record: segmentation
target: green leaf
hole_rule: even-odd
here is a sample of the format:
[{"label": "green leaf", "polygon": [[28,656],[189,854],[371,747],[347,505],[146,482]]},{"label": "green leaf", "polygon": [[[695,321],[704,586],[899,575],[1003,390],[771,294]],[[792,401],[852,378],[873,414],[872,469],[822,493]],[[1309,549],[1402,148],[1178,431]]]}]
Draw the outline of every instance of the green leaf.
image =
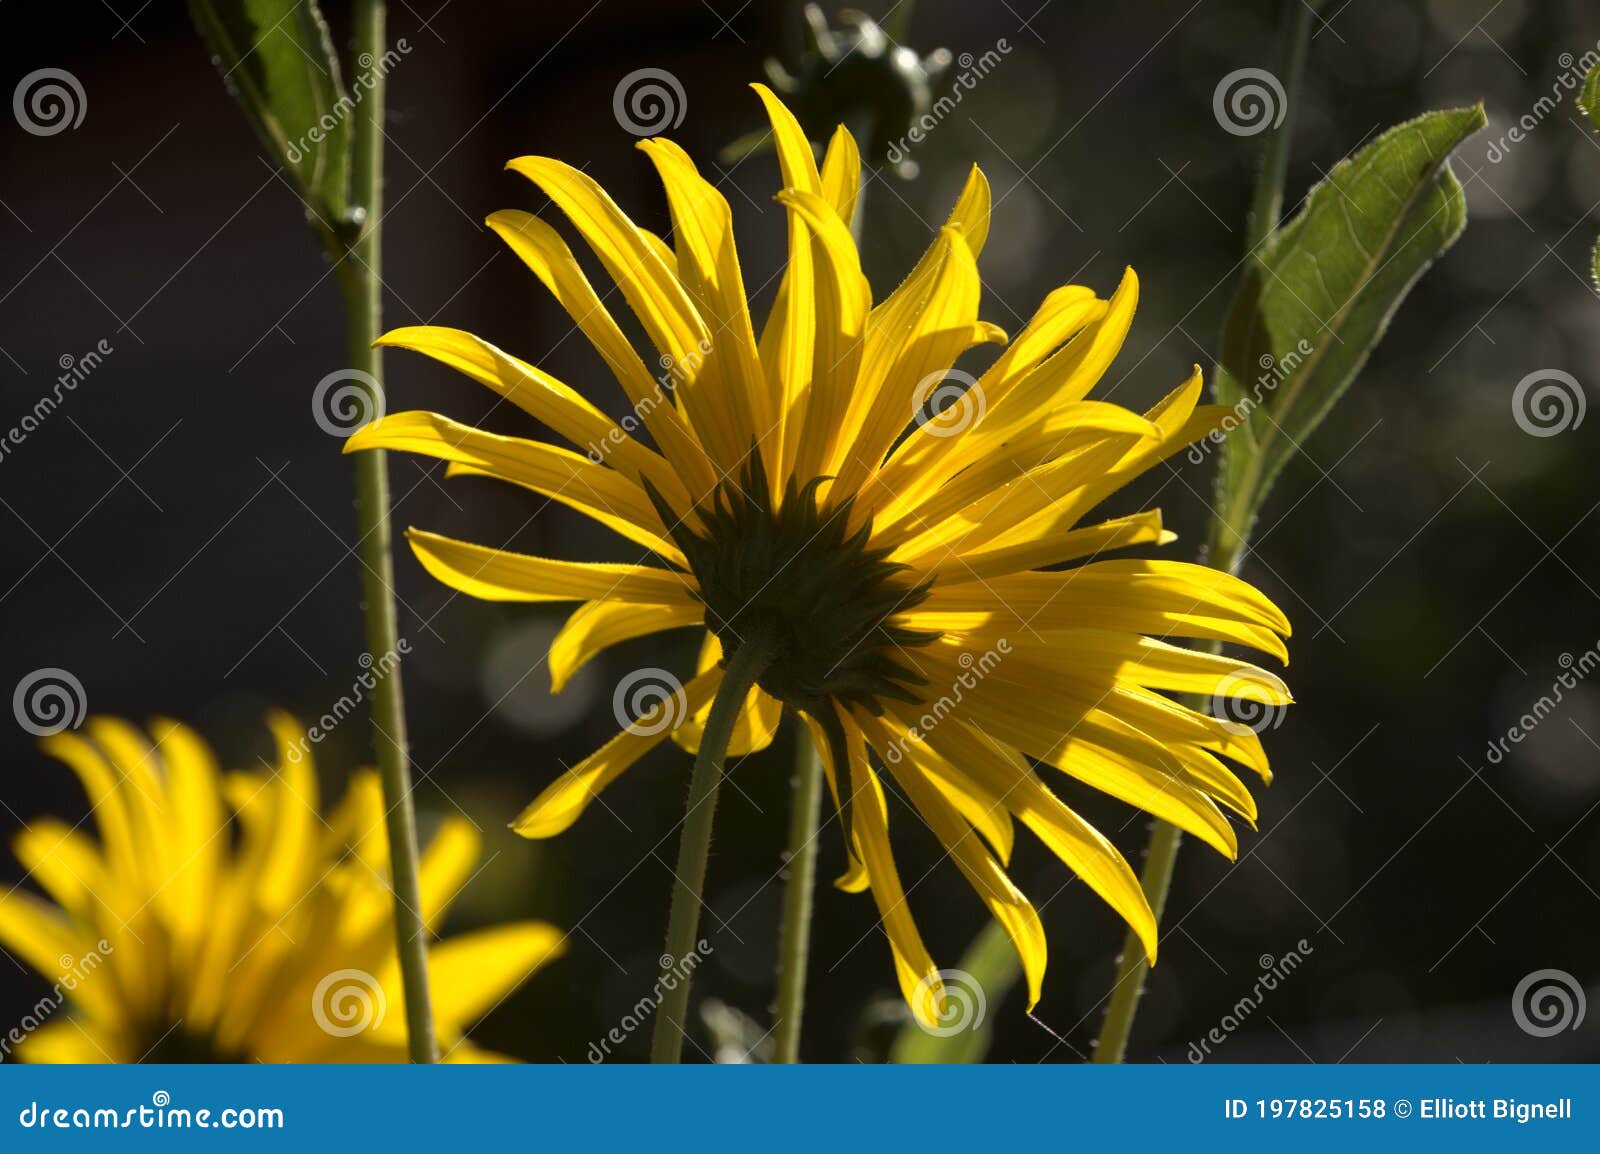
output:
[{"label": "green leaf", "polygon": [[1591,124],[1600,131],[1600,64],[1596,64],[1587,74],[1581,87],[1577,100],[1579,107],[1589,117]]},{"label": "green leaf", "polygon": [[350,191],[350,112],[354,105],[343,84],[328,28],[315,0],[190,0],[191,15],[230,91],[236,96],[272,158],[284,164],[324,230],[329,232],[347,219]]},{"label": "green leaf", "polygon": [[[946,971],[947,983],[962,987],[960,994],[968,999],[962,1015],[970,1020],[964,1028],[952,1034],[942,1036],[930,1033],[912,1020],[902,1028],[891,1051],[890,1061],[902,1064],[969,1064],[982,1062],[991,1044],[993,1012],[1022,975],[1021,962],[1002,926],[997,922],[990,922],[968,947],[956,972]],[[980,996],[981,1002],[969,1001]]]},{"label": "green leaf", "polygon": [[1466,219],[1463,191],[1447,162],[1452,150],[1486,123],[1482,106],[1431,113],[1395,127],[1335,167],[1308,195],[1301,211],[1269,240],[1248,263],[1225,326],[1215,388],[1219,403],[1233,407],[1238,426],[1225,437],[1218,486],[1218,517],[1236,532],[1245,534],[1272,482],[1351,383],[1417,278],[1461,235]]},{"label": "green leaf", "polygon": [[[1580,89],[1577,102],[1581,110],[1585,112],[1593,126],[1600,132],[1600,63],[1596,63],[1587,74]],[[1592,259],[1592,274],[1595,287],[1600,291],[1600,242],[1597,242]]]}]

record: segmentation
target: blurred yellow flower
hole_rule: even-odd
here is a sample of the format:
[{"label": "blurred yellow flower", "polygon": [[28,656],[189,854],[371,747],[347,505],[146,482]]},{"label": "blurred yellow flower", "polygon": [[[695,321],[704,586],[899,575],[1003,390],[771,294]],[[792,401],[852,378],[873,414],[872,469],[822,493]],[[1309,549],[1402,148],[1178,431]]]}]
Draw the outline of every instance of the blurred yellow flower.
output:
[{"label": "blurred yellow flower", "polygon": [[[35,820],[15,838],[15,852],[33,882],[55,899],[54,906],[16,887],[0,899],[0,946],[56,984],[24,1021],[16,1056],[33,1062],[403,1062],[407,1055],[382,799],[376,773],[354,774],[343,801],[324,818],[305,733],[283,714],[268,718],[278,749],[276,764],[259,771],[220,773],[210,748],[194,733],[176,722],[157,721],[147,734],[120,719],[91,718],[80,732],[47,737],[42,747],[73,769],[87,793],[100,841],[55,818]],[[431,946],[429,963],[436,1023],[447,1061],[498,1060],[465,1040],[463,1031],[563,948],[563,934],[549,925],[524,921],[464,934]],[[478,862],[478,836],[465,819],[446,820],[422,859],[422,912],[429,929],[435,929]]]},{"label": "blurred yellow flower", "polygon": [[[669,734],[694,749],[728,665],[748,643],[755,677],[730,753],[770,743],[785,704],[815,729],[851,858],[843,889],[871,889],[888,935],[901,988],[920,1020],[933,1021],[942,983],[915,927],[888,843],[887,772],[1012,937],[1024,962],[1031,1005],[1040,995],[1046,939],[1036,911],[1005,874],[1017,817],[1156,949],[1156,923],[1135,875],[1114,845],[1056,797],[1029,759],[1172,822],[1232,857],[1237,838],[1222,808],[1253,822],[1253,797],[1222,757],[1267,777],[1268,763],[1254,731],[1179,704],[1179,691],[1270,710],[1291,700],[1280,678],[1251,664],[1170,644],[1166,636],[1245,644],[1286,660],[1287,618],[1249,583],[1196,564],[1100,558],[1106,551],[1173,540],[1155,510],[1079,524],[1121,486],[1218,427],[1227,410],[1201,403],[1200,369],[1143,415],[1087,397],[1123,345],[1139,292],[1131,269],[1108,300],[1074,284],[1052,291],[1015,340],[980,318],[979,258],[990,228],[991,190],[976,167],[933,243],[896,291],[874,306],[850,229],[861,179],[857,144],[841,126],[820,165],[794,116],[761,85],[783,174],[790,261],[758,335],[742,281],[727,200],[678,146],[660,138],[640,143],[666,185],[673,244],[634,224],[590,177],[558,160],[524,156],[508,165],[542,189],[582,235],[653,343],[663,374],[647,368],[554,228],[529,212],[499,211],[487,221],[558,299],[618,379],[633,411],[616,421],[563,382],[464,331],[430,326],[394,330],[379,343],[418,351],[473,377],[583,451],[482,432],[428,412],[396,413],[350,437],[347,450],[391,448],[445,459],[451,475],[495,476],[582,511],[655,556],[661,564],[599,564],[534,557],[413,530],[409,542],[428,572],[455,589],[489,601],[582,602],[552,645],[548,661],[556,690],[601,648],[657,631],[697,625],[707,631],[698,675],[548,787],[514,823],[529,838],[562,832],[602,790]],[[950,368],[971,346],[1004,346],[980,376]]]}]

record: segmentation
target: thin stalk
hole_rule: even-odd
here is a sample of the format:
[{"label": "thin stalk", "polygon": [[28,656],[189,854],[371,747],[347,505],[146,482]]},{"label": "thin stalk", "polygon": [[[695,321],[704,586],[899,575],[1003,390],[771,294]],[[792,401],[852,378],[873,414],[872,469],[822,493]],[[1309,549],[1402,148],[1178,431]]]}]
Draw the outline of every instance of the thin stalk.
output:
[{"label": "thin stalk", "polygon": [[[397,663],[377,684],[371,700],[373,739],[385,799],[397,946],[402,979],[410,1059],[420,1063],[436,1062],[437,1055],[427,977],[427,935],[420,913],[419,861],[400,668]],[[355,106],[353,133],[352,198],[365,214],[339,265],[347,309],[350,367],[366,375],[356,379],[368,393],[366,413],[382,412],[381,354],[372,344],[381,333],[380,237],[384,92],[383,73],[374,71],[362,102]],[[397,662],[400,642],[394,601],[386,453],[371,451],[354,455],[363,604],[367,647],[374,660],[386,655]],[[355,55],[380,60],[385,50],[385,8],[383,0],[357,0],[352,14]]]},{"label": "thin stalk", "polygon": [[775,1020],[775,1062],[798,1063],[817,860],[818,820],[823,788],[823,765],[807,726],[797,724],[796,763],[788,841],[788,876],[785,884]]},{"label": "thin stalk", "polygon": [[1283,193],[1289,150],[1298,110],[1298,94],[1311,27],[1321,0],[1285,0],[1279,27],[1278,51],[1279,69],[1277,75],[1285,93],[1285,105],[1281,121],[1266,132],[1247,225],[1246,251],[1253,254],[1275,230],[1282,214]]},{"label": "thin stalk", "polygon": [[700,954],[697,938],[716,804],[727,750],[737,719],[756,681],[778,656],[779,646],[772,632],[751,630],[727,661],[721,686],[714,698],[696,755],[678,854],[661,975],[662,1000],[658,1007],[652,1035],[651,1062],[674,1063],[680,1062],[690,988],[689,973],[679,967],[684,959]]},{"label": "thin stalk", "polygon": [[[1247,227],[1247,260],[1272,235],[1281,216],[1287,162],[1310,28],[1321,0],[1283,0],[1278,39],[1278,77],[1286,94],[1283,120],[1266,134]],[[1149,967],[1139,937],[1131,929],[1126,933],[1106,1014],[1092,1057],[1097,1064],[1114,1064],[1123,1061]],[[1221,503],[1224,513],[1213,511],[1205,560],[1214,567],[1234,575],[1241,565],[1248,545],[1248,528],[1255,518],[1256,493],[1241,493],[1238,500]],[[1153,825],[1140,881],[1158,926],[1162,919],[1182,839],[1182,830],[1159,819]],[[1243,444],[1237,440],[1230,445],[1230,451],[1243,451]]]}]

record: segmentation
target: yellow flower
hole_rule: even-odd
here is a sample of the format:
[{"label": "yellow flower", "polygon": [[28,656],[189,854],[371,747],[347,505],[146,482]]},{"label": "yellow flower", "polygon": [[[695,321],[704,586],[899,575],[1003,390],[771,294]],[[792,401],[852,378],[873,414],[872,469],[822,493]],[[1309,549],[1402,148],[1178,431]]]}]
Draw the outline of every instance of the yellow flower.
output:
[{"label": "yellow flower", "polygon": [[[268,718],[278,746],[277,764],[259,771],[220,773],[211,751],[197,735],[177,722],[156,721],[148,733],[115,718],[91,718],[80,733],[46,737],[43,748],[73,769],[87,793],[101,842],[57,819],[37,819],[15,838],[15,852],[31,879],[55,899],[55,906],[15,887],[0,900],[0,945],[55,984],[30,1012],[16,1056],[35,1062],[404,1062],[407,1053],[381,790],[374,772],[355,774],[342,802],[324,819],[319,810],[317,782],[304,732],[282,713]],[[563,934],[548,925],[524,921],[457,936],[431,947],[429,964],[436,1024],[448,1061],[499,1060],[464,1039],[464,1030],[563,948]],[[478,837],[469,822],[447,819],[422,858],[422,914],[431,931],[469,878],[478,858]]]},{"label": "yellow flower", "polygon": [[[426,570],[455,589],[489,601],[581,602],[548,654],[555,689],[604,646],[666,629],[706,628],[698,677],[543,791],[514,824],[527,837],[554,836],[668,732],[694,749],[729,659],[754,636],[770,646],[732,741],[735,754],[767,745],[787,704],[816,732],[852,859],[841,887],[871,890],[885,925],[902,991],[925,1022],[939,1008],[940,979],[914,925],[889,847],[884,773],[894,780],[1016,943],[1035,1003],[1045,967],[1045,937],[1035,909],[1005,875],[1017,817],[1156,949],[1156,924],[1135,876],[1114,845],[1055,797],[1029,759],[1174,823],[1232,857],[1237,839],[1222,808],[1253,822],[1254,800],[1223,757],[1267,777],[1268,763],[1254,732],[1178,704],[1175,691],[1274,708],[1290,700],[1278,676],[1231,658],[1180,648],[1163,636],[1245,644],[1286,660],[1287,618],[1249,583],[1191,563],[1099,558],[1107,550],[1173,540],[1156,511],[1079,524],[1122,485],[1219,426],[1224,410],[1201,404],[1200,369],[1145,414],[1086,398],[1118,352],[1133,317],[1138,285],[1131,269],[1108,300],[1074,284],[1053,291],[1014,341],[979,317],[978,258],[989,230],[990,187],[975,167],[948,221],[896,292],[874,306],[850,231],[861,176],[856,144],[841,126],[819,167],[795,117],[761,86],[783,172],[790,262],[758,336],[737,262],[728,202],[673,143],[641,142],[664,182],[673,222],[673,245],[632,223],[592,179],[560,161],[528,156],[509,163],[546,193],[588,243],[655,346],[666,374],[657,382],[554,229],[528,212],[500,211],[487,220],[555,295],[622,385],[633,411],[617,422],[563,382],[466,332],[436,327],[400,328],[380,343],[423,352],[481,382],[584,451],[485,433],[429,413],[396,413],[350,438],[348,449],[394,448],[448,460],[451,475],[492,475],[579,509],[655,555],[663,564],[600,564],[533,557],[412,530],[408,540]],[[980,377],[948,376],[958,355],[983,342],[1005,346]]]}]

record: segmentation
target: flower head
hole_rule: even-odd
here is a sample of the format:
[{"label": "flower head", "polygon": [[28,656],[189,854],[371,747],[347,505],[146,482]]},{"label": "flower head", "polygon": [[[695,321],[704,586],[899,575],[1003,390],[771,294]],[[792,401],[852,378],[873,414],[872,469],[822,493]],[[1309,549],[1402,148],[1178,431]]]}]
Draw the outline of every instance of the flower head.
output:
[{"label": "flower head", "polygon": [[[1116,847],[1052,793],[1044,778],[1060,773],[1178,825],[1231,857],[1238,843],[1224,809],[1253,822],[1256,806],[1230,762],[1267,777],[1268,763],[1254,731],[1181,704],[1174,692],[1276,708],[1290,699],[1278,676],[1234,658],[1183,648],[1166,638],[1238,643],[1286,659],[1287,619],[1264,595],[1238,578],[1185,562],[1104,558],[1110,551],[1173,540],[1156,510],[1084,523],[1120,487],[1218,426],[1225,410],[1201,404],[1200,369],[1143,415],[1088,396],[1118,352],[1133,317],[1139,284],[1130,270],[1107,300],[1075,284],[1052,292],[1014,340],[979,318],[978,260],[990,227],[990,187],[975,167],[947,222],[900,287],[874,305],[850,231],[860,176],[856,142],[840,127],[819,166],[804,133],[782,102],[761,87],[782,169],[790,261],[758,334],[742,280],[727,201],[679,148],[661,139],[640,144],[661,175],[672,214],[673,244],[634,224],[590,177],[559,161],[528,156],[509,163],[551,198],[598,257],[670,371],[658,384],[554,229],[529,213],[497,212],[488,222],[552,291],[618,379],[633,411],[617,421],[569,386],[469,333],[432,327],[392,331],[382,343],[420,351],[472,376],[586,452],[484,433],[430,413],[396,413],[352,436],[347,448],[409,450],[450,461],[452,474],[494,475],[581,510],[651,553],[630,566],[533,557],[413,530],[409,542],[426,569],[455,590],[501,602],[580,602],[548,654],[555,689],[605,646],[690,625],[706,630],[698,677],[541,792],[514,823],[529,838],[555,835],[667,733],[694,749],[728,660],[756,636],[776,657],[763,662],[732,744],[735,753],[768,744],[787,705],[814,728],[845,829],[850,868],[838,884],[876,899],[906,998],[925,1022],[939,1009],[940,980],[911,917],[888,843],[890,777],[1018,945],[1033,1003],[1040,995],[1046,944],[1038,914],[1005,874],[1017,818],[1137,930],[1153,959],[1157,928],[1137,879]],[[971,346],[1004,346],[978,377],[951,368]]]},{"label": "flower head", "polygon": [[[17,887],[0,899],[0,946],[56,984],[35,1010],[17,1056],[35,1062],[404,1062],[407,1054],[381,787],[374,772],[356,774],[340,804],[324,817],[304,731],[280,713],[269,718],[278,748],[276,763],[261,771],[220,772],[210,748],[192,731],[172,721],[155,722],[148,733],[115,718],[91,718],[81,732],[49,736],[43,747],[74,770],[86,791],[100,839],[54,818],[34,820],[15,839],[15,852],[31,880],[56,900],[52,905]],[[563,934],[548,925],[525,921],[464,934],[431,946],[429,961],[436,1024],[448,1061],[495,1060],[464,1039],[465,1030],[563,947]],[[445,821],[422,859],[422,916],[435,929],[478,862],[478,837],[465,818]]]}]

